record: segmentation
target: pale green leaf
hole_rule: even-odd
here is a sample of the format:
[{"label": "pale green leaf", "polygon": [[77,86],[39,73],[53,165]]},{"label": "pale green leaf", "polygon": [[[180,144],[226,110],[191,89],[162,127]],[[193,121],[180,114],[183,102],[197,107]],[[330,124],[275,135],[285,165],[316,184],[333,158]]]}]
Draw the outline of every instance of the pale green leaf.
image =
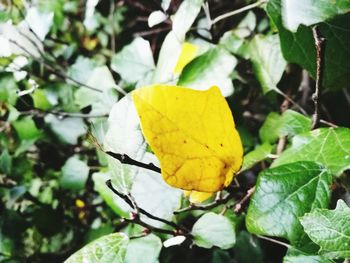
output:
[{"label": "pale green leaf", "polygon": [[87,263],[85,262],[94,263],[124,263],[124,260],[129,239],[125,234],[121,233],[114,233],[102,237],[90,243],[78,251],[68,258],[64,263]]},{"label": "pale green leaf", "polygon": [[172,17],[173,24],[172,29],[176,37],[179,41],[184,41],[186,33],[188,32],[200,11],[201,7],[203,3],[203,0],[186,0],[182,2],[173,18]]},{"label": "pale green leaf", "polygon": [[228,96],[232,94],[234,89],[230,75],[235,67],[237,63],[237,59],[228,52],[222,47],[215,47],[196,58],[187,65],[186,65],[181,74],[177,83],[178,85],[200,90],[205,90],[212,86],[218,86],[224,96]]},{"label": "pale green leaf", "polygon": [[88,167],[86,162],[82,161],[77,157],[79,156],[73,156],[68,159],[62,168],[62,176],[60,179],[60,185],[64,188],[74,190],[80,190],[84,188],[89,172],[89,167]]},{"label": "pale green leaf", "polygon": [[145,77],[148,73],[152,72],[155,68],[152,51],[149,42],[140,37],[134,39],[132,43],[124,47],[120,52],[116,54],[112,57],[111,68],[116,72],[121,75],[122,79],[127,82],[131,83],[135,83]]},{"label": "pale green leaf", "polygon": [[261,35],[256,35],[251,41],[247,49],[248,55],[253,65],[253,70],[259,82],[262,87],[263,92],[266,93],[272,90],[276,90],[279,82],[282,76],[286,66],[286,62],[282,55],[279,39],[277,35],[269,35],[265,36]]},{"label": "pale green leaf", "polygon": [[96,88],[102,92],[100,92],[85,88],[80,88],[75,94],[75,101],[78,105],[80,109],[84,108],[91,105],[92,108],[90,112],[91,115],[105,114],[109,113],[112,107],[118,99],[116,92],[116,88],[117,86],[110,71],[105,65],[101,67],[97,67],[90,73],[86,84],[90,87]]},{"label": "pale green leaf", "polygon": [[151,234],[141,238],[139,238],[130,240],[127,249],[125,259],[125,263],[139,263],[142,258],[142,263],[155,263],[159,262],[158,259],[162,247],[162,243],[160,239],[160,238],[153,234]]},{"label": "pale green leaf", "polygon": [[53,132],[61,142],[69,144],[77,144],[78,140],[79,137],[83,135],[87,132],[83,119],[79,118],[69,117],[61,119],[54,115],[50,114],[49,114],[45,116],[45,121]]},{"label": "pale green leaf", "polygon": [[236,241],[236,237],[235,230],[233,225],[228,218],[221,215],[216,214],[212,212],[209,212],[200,217],[194,225],[192,229],[192,234],[194,237],[194,241],[197,246],[207,248],[212,248],[214,245],[223,249],[227,249],[233,247]]},{"label": "pale green leaf", "polygon": [[338,15],[344,14],[349,12],[350,8],[350,2],[347,0],[336,0],[331,2],[328,0],[297,0],[299,1],[291,0],[282,0],[282,16],[283,22],[285,27],[290,30],[295,32],[300,24],[308,26],[321,22],[328,20]]}]

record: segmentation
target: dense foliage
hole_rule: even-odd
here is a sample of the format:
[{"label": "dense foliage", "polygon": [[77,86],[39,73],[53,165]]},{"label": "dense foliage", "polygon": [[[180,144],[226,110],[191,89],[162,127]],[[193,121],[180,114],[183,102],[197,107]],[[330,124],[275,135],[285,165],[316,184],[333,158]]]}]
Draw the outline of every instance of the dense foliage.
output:
[{"label": "dense foliage", "polygon": [[[261,0],[256,2],[249,0],[166,0],[160,1],[134,0],[56,0],[14,1],[0,1],[0,262],[285,262],[342,262],[350,257],[350,203],[348,170],[350,166],[350,101],[350,3],[346,0]],[[137,88],[158,83],[184,86],[203,91],[216,84],[229,103],[243,146],[244,158],[242,167],[230,185],[201,204],[192,204],[182,191],[166,184],[159,172],[159,162],[144,138],[130,93]]]}]

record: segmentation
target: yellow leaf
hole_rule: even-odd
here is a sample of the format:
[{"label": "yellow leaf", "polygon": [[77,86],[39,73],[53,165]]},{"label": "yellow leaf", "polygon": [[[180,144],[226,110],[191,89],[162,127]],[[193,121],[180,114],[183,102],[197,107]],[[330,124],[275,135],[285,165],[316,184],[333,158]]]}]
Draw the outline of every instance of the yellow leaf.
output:
[{"label": "yellow leaf", "polygon": [[199,203],[204,201],[212,197],[213,193],[202,192],[194,191],[184,191],[184,195],[188,197],[189,197],[189,201],[192,203]]},{"label": "yellow leaf", "polygon": [[170,185],[184,190],[211,193],[217,192],[231,183],[233,176],[241,167],[243,151],[241,141],[235,126],[231,111],[219,88],[215,86],[205,91],[201,91],[177,86],[154,85],[134,90],[133,95],[133,100],[140,119],[142,131],[148,143],[160,161],[162,175],[165,181]]},{"label": "yellow leaf", "polygon": [[199,46],[186,42],[182,45],[182,48],[176,65],[174,69],[174,73],[176,74],[180,74],[185,66],[195,58],[198,52]]}]

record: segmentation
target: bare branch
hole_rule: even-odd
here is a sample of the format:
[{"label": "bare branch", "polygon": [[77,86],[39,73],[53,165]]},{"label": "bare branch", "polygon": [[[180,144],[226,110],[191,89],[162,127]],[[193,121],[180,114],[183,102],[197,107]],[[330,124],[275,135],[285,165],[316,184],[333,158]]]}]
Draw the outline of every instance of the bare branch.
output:
[{"label": "bare branch", "polygon": [[316,81],[315,90],[312,96],[312,100],[314,101],[314,112],[312,122],[312,129],[316,128],[320,121],[320,111],[319,107],[320,91],[322,85],[323,77],[323,72],[324,58],[325,38],[324,38],[320,35],[318,26],[314,26],[312,29],[314,39],[316,48],[316,63],[317,67],[316,72]]},{"label": "bare branch", "polygon": [[[133,218],[129,219],[124,219],[130,222],[138,224],[142,226],[143,226],[151,231],[174,235],[190,235],[190,231],[184,227],[180,226],[175,223],[153,215],[148,212],[142,208],[139,207],[133,198],[130,194],[125,194],[121,193],[114,188],[112,184],[111,180],[106,180],[106,184],[110,190],[126,202],[131,208],[135,210],[135,213],[133,213]],[[156,228],[146,223],[140,219],[140,214],[142,214],[146,216],[151,219],[161,222],[170,226],[174,228],[176,230],[170,230],[158,228]]]},{"label": "bare branch", "polygon": [[122,163],[136,166],[146,169],[156,172],[161,173],[161,169],[153,164],[154,163],[144,163],[133,159],[127,155],[125,154],[115,153],[110,151],[106,151],[105,153],[118,160]]},{"label": "bare branch", "polygon": [[236,213],[240,212],[241,209],[244,203],[246,203],[250,198],[254,192],[255,190],[255,186],[253,187],[248,190],[246,195],[236,204],[235,204],[234,208],[234,212]]},{"label": "bare branch", "polygon": [[248,5],[239,9],[235,10],[232,11],[221,15],[217,17],[212,20],[211,21],[211,26],[222,20],[235,15],[245,12],[260,6],[268,2],[268,0],[260,0],[255,3]]}]

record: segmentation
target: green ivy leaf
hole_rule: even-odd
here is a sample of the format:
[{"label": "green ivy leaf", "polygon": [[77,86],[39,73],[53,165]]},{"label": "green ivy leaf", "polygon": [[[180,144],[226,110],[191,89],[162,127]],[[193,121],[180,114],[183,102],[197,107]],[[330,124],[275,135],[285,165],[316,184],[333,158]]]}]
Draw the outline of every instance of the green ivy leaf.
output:
[{"label": "green ivy leaf", "polygon": [[347,0],[337,0],[330,3],[329,0],[301,0],[297,1],[291,0],[282,0],[282,16],[283,22],[285,27],[291,31],[295,32],[300,24],[308,26],[328,20],[338,15],[343,14],[349,12],[350,6],[350,2]]},{"label": "green ivy leaf", "polygon": [[257,163],[262,161],[267,158],[267,157],[271,152],[273,148],[273,146],[267,143],[261,145],[259,145],[252,151],[245,155],[244,158],[243,164],[241,170],[241,172],[249,169],[255,165]]},{"label": "green ivy leaf", "polygon": [[102,237],[90,243],[75,253],[67,259],[64,263],[83,263],[87,262],[92,263],[123,263],[125,256],[127,247],[129,240],[125,234],[121,233],[114,233]]},{"label": "green ivy leaf", "polygon": [[286,238],[297,246],[302,237],[303,230],[298,218],[306,213],[311,211],[316,208],[323,208],[329,206],[331,177],[324,168],[317,164],[312,162],[296,162],[273,168],[267,169],[260,173],[256,185],[256,189],[249,206],[246,221],[247,230],[252,233]]},{"label": "green ivy leaf", "polygon": [[188,64],[184,68],[180,76],[177,84],[183,86],[187,86],[195,89],[204,90],[211,86],[218,86],[224,96],[228,96],[232,94],[234,89],[230,75],[235,67],[237,63],[237,59],[222,47],[217,47],[211,49],[193,60]]},{"label": "green ivy leaf", "polygon": [[212,248],[214,245],[223,249],[227,249],[233,247],[236,241],[236,236],[234,226],[229,219],[221,215],[216,214],[212,212],[209,212],[200,217],[194,225],[192,229],[192,234],[194,237],[194,241],[197,246],[207,248]]},{"label": "green ivy leaf", "polygon": [[74,156],[70,158],[66,161],[66,162],[62,168],[62,176],[60,180],[60,183],[63,188],[75,190],[80,190],[84,188],[89,172],[89,167],[88,167],[86,162],[82,161],[77,157],[79,156]]},{"label": "green ivy leaf", "polygon": [[329,258],[350,258],[350,209],[343,200],[338,200],[335,210],[317,209],[303,216],[300,220],[303,227],[308,236],[317,244],[321,247],[319,253]]},{"label": "green ivy leaf", "polygon": [[[330,89],[343,88],[347,87],[350,80],[350,60],[346,58],[350,56],[350,27],[350,13],[345,15],[337,16],[330,20],[319,25],[321,35],[326,38],[326,42],[323,86]],[[314,78],[316,75],[316,50],[312,33],[311,28],[301,25],[299,26],[298,31],[294,33],[285,28],[283,24],[283,17],[281,5],[281,0],[270,0],[267,5],[267,11],[273,23],[278,28],[282,52],[285,59],[289,62],[298,64],[308,71]],[[311,1],[314,3],[304,10],[310,10],[311,6],[314,8],[326,1]],[[328,10],[333,9],[333,5],[327,4]],[[338,4],[346,1],[337,1],[333,4]],[[299,5],[300,1],[295,1],[294,5]]]},{"label": "green ivy leaf", "polygon": [[299,113],[292,110],[287,110],[281,115],[275,112],[270,112],[265,121],[259,131],[259,136],[263,142],[267,142],[272,144],[275,143],[278,138],[286,136],[292,136],[309,131],[311,127],[311,119],[306,117]]},{"label": "green ivy leaf", "polygon": [[121,75],[122,79],[129,83],[135,83],[144,78],[148,74],[153,72],[155,68],[152,51],[149,42],[140,37],[138,37],[130,44],[124,47],[120,52],[116,54],[112,57],[111,68],[116,72]]},{"label": "green ivy leaf", "polygon": [[160,238],[153,234],[151,234],[144,237],[130,240],[127,249],[125,259],[125,263],[139,263],[142,258],[142,263],[155,263],[159,262],[158,259],[162,247],[162,243],[160,239]]},{"label": "green ivy leaf", "polygon": [[323,164],[333,175],[338,176],[345,170],[350,167],[350,130],[346,128],[321,128],[309,132],[298,135],[293,138],[291,147],[284,151],[279,158],[274,161],[272,165],[274,167],[292,162],[301,161],[314,161]]}]

